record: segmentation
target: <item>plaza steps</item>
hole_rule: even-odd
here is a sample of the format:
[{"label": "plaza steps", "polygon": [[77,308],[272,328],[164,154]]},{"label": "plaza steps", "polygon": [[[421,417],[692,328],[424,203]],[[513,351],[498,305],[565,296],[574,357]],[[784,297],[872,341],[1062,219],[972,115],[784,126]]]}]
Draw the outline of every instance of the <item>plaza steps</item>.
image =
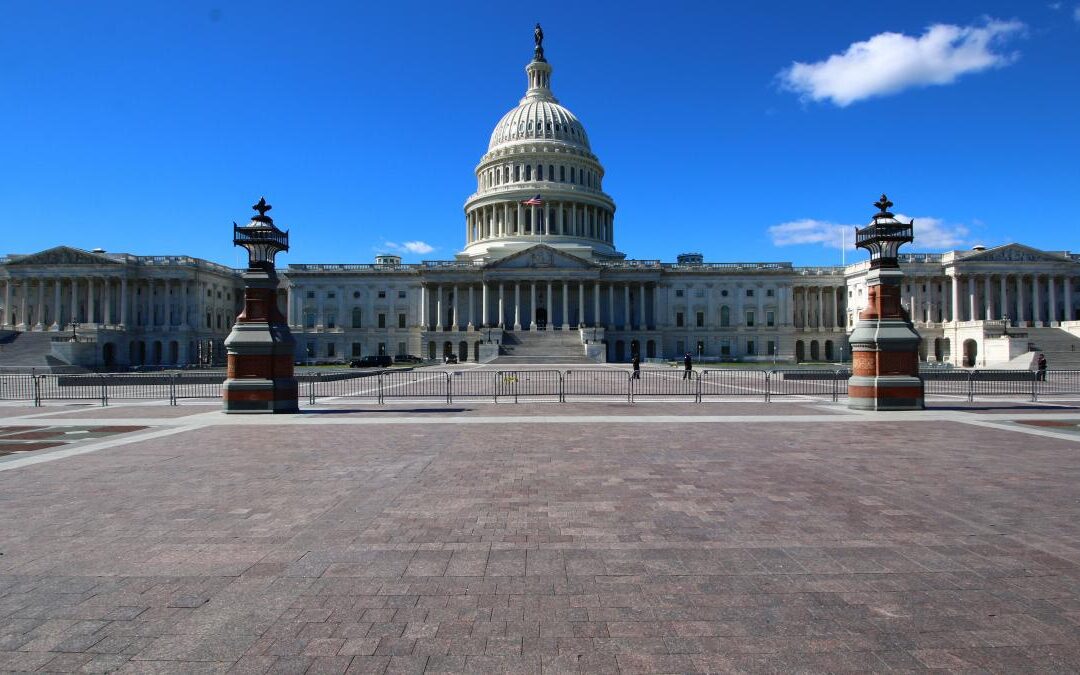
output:
[{"label": "plaza steps", "polygon": [[41,368],[47,368],[68,365],[51,355],[51,342],[53,337],[58,334],[54,332],[22,331],[4,331],[0,336],[0,367]]},{"label": "plaza steps", "polygon": [[587,364],[596,362],[584,355],[584,346],[577,330],[557,331],[553,330],[533,331],[504,331],[500,348],[500,355],[491,362],[497,364],[552,363]]},{"label": "plaza steps", "polygon": [[1046,355],[1048,368],[1054,370],[1080,370],[1080,338],[1060,328],[1049,327],[1024,328],[1031,349]]}]

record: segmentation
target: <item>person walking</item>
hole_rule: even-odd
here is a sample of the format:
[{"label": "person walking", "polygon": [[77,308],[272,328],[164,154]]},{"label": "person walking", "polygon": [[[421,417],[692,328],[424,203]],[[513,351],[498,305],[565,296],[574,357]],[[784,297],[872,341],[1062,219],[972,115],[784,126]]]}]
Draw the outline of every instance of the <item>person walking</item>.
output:
[{"label": "person walking", "polygon": [[692,357],[690,352],[686,352],[684,359],[684,372],[683,379],[692,379]]},{"label": "person walking", "polygon": [[1037,358],[1037,365],[1038,375],[1037,379],[1040,381],[1046,381],[1047,367],[1047,360],[1044,353],[1040,353]]},{"label": "person walking", "polygon": [[635,352],[632,356],[632,367],[633,371],[632,378],[635,379],[640,379],[640,356],[638,352]]}]

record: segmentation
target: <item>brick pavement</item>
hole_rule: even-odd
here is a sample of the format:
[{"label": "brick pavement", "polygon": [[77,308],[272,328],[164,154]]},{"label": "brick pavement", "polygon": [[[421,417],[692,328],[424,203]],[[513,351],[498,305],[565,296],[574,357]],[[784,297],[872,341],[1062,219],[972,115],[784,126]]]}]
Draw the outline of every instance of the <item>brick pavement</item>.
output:
[{"label": "brick pavement", "polygon": [[[617,414],[564,425],[562,406],[536,407],[533,421],[507,425],[504,409],[470,412],[470,424],[401,424],[401,415],[360,422],[364,414],[261,419],[206,415],[146,422],[181,425],[174,434],[0,472],[0,670],[164,672],[594,672],[1055,671],[1080,670],[1080,437],[963,411],[910,417],[850,415],[840,408],[788,404],[798,415],[758,413],[756,422],[693,419],[702,406],[637,406],[633,418]],[[130,415],[154,416],[154,407],[132,407]],[[29,418],[23,424],[52,425],[52,418]]]}]

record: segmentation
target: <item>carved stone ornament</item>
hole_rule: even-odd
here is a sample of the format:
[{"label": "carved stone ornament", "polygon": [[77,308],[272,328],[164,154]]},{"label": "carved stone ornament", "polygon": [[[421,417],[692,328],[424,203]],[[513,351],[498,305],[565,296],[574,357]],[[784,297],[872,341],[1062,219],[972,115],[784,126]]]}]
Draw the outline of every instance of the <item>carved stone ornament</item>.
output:
[{"label": "carved stone ornament", "polygon": [[554,256],[550,250],[543,249],[530,252],[530,262],[532,267],[550,267],[554,265]]},{"label": "carved stone ornament", "polygon": [[8,266],[35,265],[86,265],[121,264],[116,261],[101,255],[83,251],[69,247],[61,246],[25,256],[9,261]]}]

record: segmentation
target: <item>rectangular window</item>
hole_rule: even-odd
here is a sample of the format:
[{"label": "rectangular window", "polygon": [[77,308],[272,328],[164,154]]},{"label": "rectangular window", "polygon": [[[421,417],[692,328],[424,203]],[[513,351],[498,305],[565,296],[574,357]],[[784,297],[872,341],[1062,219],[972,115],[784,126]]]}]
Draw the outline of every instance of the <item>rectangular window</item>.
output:
[{"label": "rectangular window", "polygon": [[681,312],[676,312],[676,327],[684,327],[684,314]]},{"label": "rectangular window", "polygon": [[378,355],[382,356],[386,354],[386,344],[385,342],[381,342],[379,343],[378,344]]},{"label": "rectangular window", "polygon": [[725,339],[721,341],[720,351],[722,356],[730,356],[731,352],[730,340]]},{"label": "rectangular window", "polygon": [[398,293],[398,297],[399,299],[403,299],[407,298],[407,292],[404,290],[399,290]]},{"label": "rectangular window", "polygon": [[676,342],[676,358],[682,358],[685,352],[685,343],[680,340]]},{"label": "rectangular window", "polygon": [[378,292],[378,298],[383,299],[387,298],[386,297],[386,292],[385,290],[381,290],[379,291]]},{"label": "rectangular window", "polygon": [[705,323],[704,312],[700,311],[696,313],[696,327],[704,327]]},{"label": "rectangular window", "polygon": [[560,182],[565,182],[566,178],[566,175],[565,166],[560,166]]},{"label": "rectangular window", "polygon": [[381,312],[378,316],[378,328],[386,328],[386,314]]},{"label": "rectangular window", "polygon": [[767,289],[766,292],[766,296],[769,297],[774,297],[775,293],[774,289]]},{"label": "rectangular window", "polygon": [[398,313],[398,328],[403,329],[407,327],[406,320],[406,313]]},{"label": "rectangular window", "polygon": [[746,297],[753,297],[754,295],[754,290],[752,289],[746,289]]},{"label": "rectangular window", "polygon": [[315,324],[316,320],[314,313],[309,313],[305,315],[305,328],[315,328]]},{"label": "rectangular window", "polygon": [[746,353],[751,356],[756,354],[755,346],[755,342],[752,340],[747,340],[747,349]]},{"label": "rectangular window", "polygon": [[776,345],[775,341],[767,341],[767,355],[772,356],[776,356]]},{"label": "rectangular window", "polygon": [[406,342],[398,342],[397,355],[407,355],[407,347]]},{"label": "rectangular window", "polygon": [[357,342],[353,342],[352,345],[351,352],[353,357],[360,357],[362,354],[362,343]]},{"label": "rectangular window", "polygon": [[753,327],[755,324],[755,315],[754,311],[747,311],[745,314],[745,325],[748,327]]},{"label": "rectangular window", "polygon": [[772,311],[766,311],[766,325],[769,327],[775,327],[775,313]]},{"label": "rectangular window", "polygon": [[316,354],[316,343],[312,341],[308,341],[306,345],[306,358],[314,358]]},{"label": "rectangular window", "polygon": [[336,354],[336,346],[334,342],[330,342],[325,346],[327,347],[326,352],[326,357],[334,357]]},{"label": "rectangular window", "polygon": [[332,313],[327,314],[327,325],[326,327],[331,329],[336,328],[336,314]]},{"label": "rectangular window", "polygon": [[329,291],[328,293],[327,291],[327,299],[335,299],[336,295],[337,294],[333,291]]},{"label": "rectangular window", "polygon": [[685,296],[684,295],[684,290],[682,289],[676,289],[675,292],[675,296],[680,298]]},{"label": "rectangular window", "polygon": [[362,328],[362,313],[359,308],[355,308],[352,312],[352,328]]},{"label": "rectangular window", "polygon": [[705,297],[705,293],[704,289],[695,289],[695,294],[694,292],[695,297],[700,298],[701,298]]}]

